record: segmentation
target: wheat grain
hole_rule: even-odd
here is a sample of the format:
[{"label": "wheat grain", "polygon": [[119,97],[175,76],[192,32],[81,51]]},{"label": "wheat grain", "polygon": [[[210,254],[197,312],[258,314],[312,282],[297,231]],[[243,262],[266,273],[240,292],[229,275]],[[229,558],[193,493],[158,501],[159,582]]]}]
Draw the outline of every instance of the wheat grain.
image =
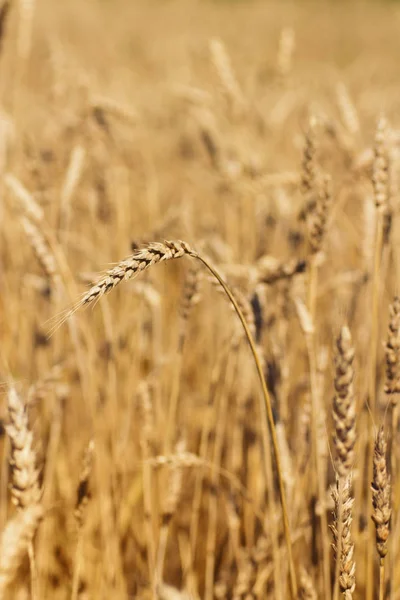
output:
[{"label": "wheat grain", "polygon": [[386,346],[385,345],[386,359],[386,374],[385,391],[390,397],[393,405],[397,404],[397,395],[400,391],[400,374],[399,370],[400,362],[400,298],[396,296],[389,308],[390,316]]},{"label": "wheat grain", "polygon": [[337,471],[341,477],[345,477],[349,474],[354,462],[354,450],[356,439],[356,408],[353,387],[354,372],[353,368],[354,352],[350,331],[347,327],[343,327],[337,340],[337,351],[335,359],[335,387],[336,393],[333,404],[333,417],[335,426],[334,443],[337,455],[336,466]]},{"label": "wheat grain", "polygon": [[36,455],[33,446],[33,434],[29,427],[27,411],[27,407],[17,393],[14,387],[10,387],[8,394],[8,410],[10,419],[10,423],[6,429],[11,442],[11,454],[10,463],[12,470],[11,496],[14,504],[20,508],[25,508],[37,504],[40,499],[41,493],[39,485],[39,472],[36,466]]},{"label": "wheat grain", "polygon": [[390,478],[387,472],[386,459],[386,452],[387,446],[383,427],[381,427],[376,437],[374,450],[373,465],[372,497],[373,509],[372,519],[376,528],[376,544],[379,556],[383,559],[386,555],[388,550],[387,543],[390,531],[389,527],[391,515],[390,498]]},{"label": "wheat grain", "polygon": [[354,546],[351,529],[353,517],[353,511],[354,499],[351,495],[351,488],[352,478],[349,474],[344,477],[343,485],[340,485],[340,481],[337,477],[336,486],[333,490],[332,494],[335,504],[335,519],[332,528],[336,558],[339,564],[339,583],[341,591],[345,600],[352,600],[356,585],[355,578],[356,565],[354,559]]}]

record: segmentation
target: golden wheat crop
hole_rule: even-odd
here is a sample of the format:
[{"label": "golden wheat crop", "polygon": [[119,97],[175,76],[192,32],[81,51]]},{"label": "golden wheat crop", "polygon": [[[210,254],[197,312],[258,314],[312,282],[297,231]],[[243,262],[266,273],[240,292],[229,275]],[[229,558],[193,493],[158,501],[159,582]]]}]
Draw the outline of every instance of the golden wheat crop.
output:
[{"label": "golden wheat crop", "polygon": [[398,70],[400,10],[395,4],[198,0],[2,0],[0,14],[0,600],[189,600],[400,599],[400,443],[398,397],[400,390],[400,139]]}]

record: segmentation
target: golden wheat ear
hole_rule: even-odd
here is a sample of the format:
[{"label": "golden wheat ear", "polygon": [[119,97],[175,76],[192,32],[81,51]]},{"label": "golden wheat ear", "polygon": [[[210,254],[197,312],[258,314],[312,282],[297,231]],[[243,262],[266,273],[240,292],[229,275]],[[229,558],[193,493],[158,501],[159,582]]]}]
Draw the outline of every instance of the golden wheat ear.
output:
[{"label": "golden wheat ear", "polygon": [[90,289],[80,298],[75,305],[54,317],[52,326],[49,333],[51,335],[69,319],[76,311],[88,305],[94,305],[103,295],[107,294],[125,280],[133,279],[140,273],[148,269],[154,265],[167,260],[179,258],[187,254],[193,254],[193,252],[187,243],[180,240],[177,241],[153,242],[140,249],[136,250],[131,256],[118,263],[112,268],[106,271]]}]

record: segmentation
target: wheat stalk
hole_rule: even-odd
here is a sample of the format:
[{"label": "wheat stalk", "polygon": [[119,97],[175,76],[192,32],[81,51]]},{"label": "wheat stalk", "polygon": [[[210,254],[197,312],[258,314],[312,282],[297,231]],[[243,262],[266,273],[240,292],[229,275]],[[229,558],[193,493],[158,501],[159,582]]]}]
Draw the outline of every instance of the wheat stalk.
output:
[{"label": "wheat stalk", "polygon": [[91,493],[90,495],[89,483],[92,470],[92,466],[94,449],[94,442],[92,439],[88,445],[84,454],[77,492],[76,503],[74,513],[78,531],[78,538],[75,552],[74,569],[72,579],[72,587],[71,600],[75,600],[78,598],[79,582],[81,567],[82,535],[82,528],[84,521],[84,513],[90,499]]},{"label": "wheat stalk", "polygon": [[[256,366],[263,393],[263,401],[261,406],[262,414],[266,414],[270,431],[277,472],[279,490],[288,556],[291,592],[293,599],[297,597],[297,583],[293,560],[285,489],[280,458],[279,449],[270,396],[266,384],[261,361],[254,341],[245,318],[233,294],[220,274],[206,259],[196,252],[184,241],[166,241],[162,243],[151,243],[146,247],[134,253],[130,258],[126,259],[109,271],[83,296],[79,302],[58,321],[58,326],[81,308],[94,303],[125,280],[131,279],[154,265],[167,260],[179,258],[188,255],[200,261],[217,280],[233,305],[245,332]],[[265,455],[269,452],[269,439],[264,433],[262,437]]]},{"label": "wheat stalk", "polygon": [[[378,121],[375,139],[372,181],[374,190],[374,199],[377,212],[374,254],[372,290],[371,338],[370,349],[369,378],[369,400],[372,417],[375,418],[376,412],[376,374],[380,313],[381,270],[383,239],[384,215],[388,209],[389,195],[388,159],[387,150],[387,120],[382,116]],[[373,594],[373,552],[370,544],[368,547],[366,599],[372,600]],[[373,447],[372,424],[370,425],[371,433],[369,440],[369,453],[372,457]],[[368,462],[368,480],[372,480],[372,461]],[[371,520],[369,526],[369,532],[371,539],[373,534]]]}]

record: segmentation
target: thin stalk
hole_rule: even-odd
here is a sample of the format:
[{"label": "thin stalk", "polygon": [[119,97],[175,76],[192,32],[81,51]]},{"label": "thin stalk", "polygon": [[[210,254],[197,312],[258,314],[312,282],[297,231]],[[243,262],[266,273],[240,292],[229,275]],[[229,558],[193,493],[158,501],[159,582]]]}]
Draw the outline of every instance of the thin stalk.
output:
[{"label": "thin stalk", "polygon": [[165,454],[169,454],[172,448],[175,425],[178,414],[178,409],[182,366],[183,358],[183,343],[180,341],[176,357],[174,362],[174,366],[172,380],[172,386],[168,410],[166,434],[165,437]]},{"label": "thin stalk", "polygon": [[335,574],[333,596],[333,600],[339,600],[339,596],[340,586],[339,582],[340,572],[340,560],[342,548],[342,533],[343,525],[342,521],[343,503],[343,481],[341,476],[339,480],[338,497],[338,509],[336,517],[337,529],[336,554],[335,570]]},{"label": "thin stalk", "polygon": [[381,557],[380,561],[379,572],[379,600],[384,600],[385,592],[385,561]]},{"label": "thin stalk", "polygon": [[28,546],[28,550],[30,569],[31,591],[31,600],[39,600],[38,587],[38,580],[36,564],[35,558],[34,551],[33,541],[31,541]]},{"label": "thin stalk", "polygon": [[[306,335],[306,340],[309,360],[311,389],[311,416],[312,444],[314,452],[315,469],[314,478],[314,483],[317,489],[317,494],[321,509],[320,519],[323,572],[324,596],[327,600],[331,599],[330,570],[329,543],[329,530],[326,509],[325,474],[319,450],[318,428],[317,417],[319,413],[319,407],[317,371],[316,357],[315,338],[314,329]],[[312,323],[315,325],[318,282],[318,275],[317,256],[313,255],[310,262],[310,268],[308,286],[308,307]]]},{"label": "thin stalk", "polygon": [[314,448],[315,474],[317,493],[321,509],[320,520],[323,569],[324,593],[324,599],[329,600],[331,596],[330,581],[329,541],[329,530],[326,512],[325,485],[325,475],[320,455],[318,449],[318,444],[319,440],[318,436],[317,417],[319,413],[319,403],[317,394],[318,384],[316,374],[315,354],[313,344],[313,337],[307,339],[308,354],[310,367],[311,389],[311,403],[312,413],[311,417],[312,441]]},{"label": "thin stalk", "polygon": [[81,564],[82,536],[79,530],[77,544],[75,554],[74,568],[73,572],[72,583],[71,600],[77,600],[79,591],[79,585],[81,569]]},{"label": "thin stalk", "polygon": [[221,398],[217,404],[216,419],[215,442],[213,452],[213,462],[210,476],[211,480],[211,488],[209,492],[208,513],[208,527],[206,537],[206,557],[205,580],[205,600],[213,600],[215,567],[216,561],[217,520],[218,516],[218,498],[217,493],[219,481],[219,473],[218,469],[221,464],[223,444],[226,428],[227,414],[229,398],[234,385],[234,379],[238,362],[236,354],[229,360],[226,379],[227,383],[227,389],[221,388]]},{"label": "thin stalk", "polygon": [[[271,437],[276,467],[282,512],[284,531],[288,555],[290,585],[291,595],[294,600],[297,598],[297,583],[292,550],[288,511],[281,462],[278,443],[272,409],[271,399],[267,388],[260,359],[257,351],[256,346],[244,317],[231,291],[216,270],[202,257],[191,250],[189,254],[193,257],[201,261],[204,265],[218,281],[224,290],[231,302],[241,322],[251,349],[262,388],[263,399],[265,406]],[[265,456],[269,451],[269,447],[268,438],[263,434],[263,440]],[[262,410],[264,410],[263,404]]]},{"label": "thin stalk", "polygon": [[[200,513],[202,493],[203,489],[204,473],[202,468],[196,474],[196,479],[194,489],[194,494],[191,513],[190,532],[190,543],[192,559],[195,560]],[[215,403],[217,396],[219,386],[226,376],[226,371],[228,362],[227,351],[225,348],[215,368],[216,368],[215,380],[212,382],[208,404],[208,409]],[[211,428],[211,416],[207,413],[205,420],[203,423],[200,443],[199,454],[200,458],[205,460],[207,456],[209,441],[209,436]]]},{"label": "thin stalk", "polygon": [[[381,274],[380,270],[383,240],[383,212],[378,208],[375,236],[374,265],[372,288],[372,304],[371,327],[371,345],[369,383],[369,401],[370,413],[374,420],[376,416],[376,363],[378,347],[379,323],[380,289],[380,282]],[[374,574],[373,563],[374,565],[374,549],[372,543],[367,543],[367,550],[366,581],[366,600],[373,600]],[[374,422],[370,423],[370,433],[368,439],[368,473],[367,482],[372,481],[373,475],[373,458],[375,440],[374,427]],[[374,539],[374,522],[370,519],[368,525],[368,540]],[[371,503],[372,493],[368,485],[367,497],[368,505]]]},{"label": "thin stalk", "polygon": [[[291,594],[293,599],[297,599],[297,584],[292,551],[288,512],[283,474],[276,431],[275,427],[271,401],[265,380],[261,361],[257,351],[255,342],[241,310],[230,289],[216,270],[201,256],[182,241],[173,242],[168,241],[163,244],[150,244],[147,249],[138,252],[112,269],[89,290],[74,307],[64,315],[57,325],[60,325],[82,307],[92,304],[103,295],[109,292],[124,280],[131,279],[141,272],[162,261],[179,258],[186,255],[196,258],[205,266],[219,283],[230,300],[240,320],[249,344],[254,360],[262,389],[262,397],[260,401],[261,411],[265,410],[271,436],[274,455],[275,459],[285,537],[287,547]],[[263,448],[266,457],[269,450],[269,438],[262,434]]]}]

